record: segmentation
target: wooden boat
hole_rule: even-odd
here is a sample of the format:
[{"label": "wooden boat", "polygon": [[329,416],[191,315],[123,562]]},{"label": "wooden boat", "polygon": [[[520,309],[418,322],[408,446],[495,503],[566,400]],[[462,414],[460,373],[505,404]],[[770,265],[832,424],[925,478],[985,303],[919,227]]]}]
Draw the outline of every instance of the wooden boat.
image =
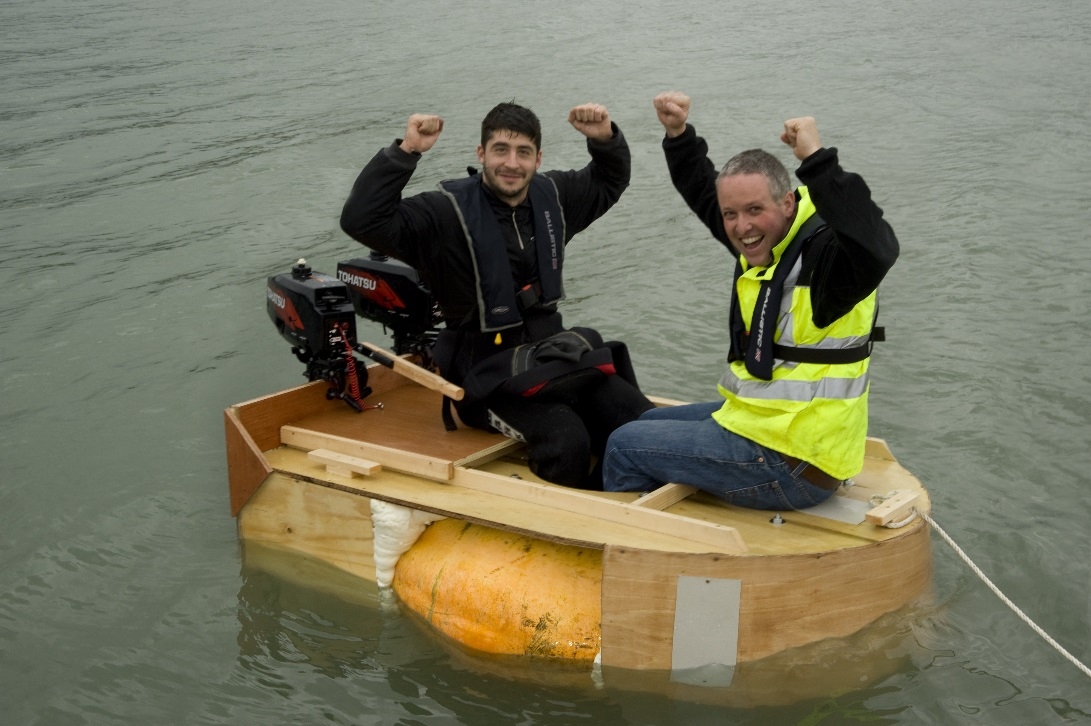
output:
[{"label": "wooden boat", "polygon": [[[465,427],[446,432],[440,417],[441,394],[387,368],[371,366],[369,402],[384,406],[359,413],[326,397],[327,384],[319,381],[227,408],[225,415],[231,510],[243,541],[305,554],[360,578],[376,579],[372,501],[383,502],[445,518],[429,527],[398,563],[392,587],[403,603],[432,627],[469,650],[590,664],[596,658],[604,668],[667,672],[699,682],[713,669],[755,661],[818,641],[850,635],[929,592],[932,580],[928,526],[910,510],[929,511],[929,499],[919,481],[898,464],[883,441],[869,438],[864,471],[826,503],[809,511],[776,513],[736,508],[686,486],[668,485],[648,495],[576,491],[543,482],[528,470],[520,444],[495,434]],[[912,519],[896,529],[883,525]]]}]

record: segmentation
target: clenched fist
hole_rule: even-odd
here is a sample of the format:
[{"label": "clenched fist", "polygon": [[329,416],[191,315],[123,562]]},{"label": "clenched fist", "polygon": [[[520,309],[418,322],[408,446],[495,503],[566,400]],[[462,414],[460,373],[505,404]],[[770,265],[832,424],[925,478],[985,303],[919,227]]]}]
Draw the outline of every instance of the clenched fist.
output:
[{"label": "clenched fist", "polygon": [[568,118],[570,124],[586,137],[601,141],[611,138],[613,134],[612,126],[607,108],[600,104],[588,103],[571,108]]},{"label": "clenched fist", "polygon": [[443,119],[436,115],[414,114],[409,117],[404,138],[399,147],[408,153],[423,153],[429,150],[438,139],[443,127]]},{"label": "clenched fist", "polygon": [[660,122],[664,127],[667,136],[673,138],[678,136],[685,131],[687,121],[690,108],[690,98],[681,92],[669,91],[658,94],[652,101],[655,108]]},{"label": "clenched fist", "polygon": [[822,148],[814,117],[801,117],[784,121],[784,131],[780,137],[781,141],[791,147],[796,158],[802,161],[821,148]]}]

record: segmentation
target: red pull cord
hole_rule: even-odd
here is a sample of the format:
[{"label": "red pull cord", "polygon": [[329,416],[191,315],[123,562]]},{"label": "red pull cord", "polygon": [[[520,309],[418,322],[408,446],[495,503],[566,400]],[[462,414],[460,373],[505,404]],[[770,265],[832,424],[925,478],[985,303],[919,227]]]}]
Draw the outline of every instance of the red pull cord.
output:
[{"label": "red pull cord", "polygon": [[346,372],[350,398],[356,404],[357,410],[361,410],[363,406],[356,366],[356,362],[353,356],[353,349],[348,339],[347,332],[348,326],[346,322],[338,326],[334,325],[340,332],[347,356]]}]

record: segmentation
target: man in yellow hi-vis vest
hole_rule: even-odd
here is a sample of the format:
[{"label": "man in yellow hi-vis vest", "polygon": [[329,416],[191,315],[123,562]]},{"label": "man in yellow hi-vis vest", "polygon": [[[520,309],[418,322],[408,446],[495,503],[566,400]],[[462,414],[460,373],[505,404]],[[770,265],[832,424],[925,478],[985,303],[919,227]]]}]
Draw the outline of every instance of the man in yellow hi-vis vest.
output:
[{"label": "man in yellow hi-vis vest", "polygon": [[738,257],[731,297],[729,366],[719,383],[720,401],[652,410],[611,434],[603,463],[606,490],[647,491],[668,482],[693,485],[740,506],[778,510],[801,509],[825,501],[844,480],[861,471],[867,430],[868,365],[872,342],[882,337],[876,327],[877,287],[898,256],[899,244],[862,178],[839,167],[836,149],[822,147],[813,117],[786,120],[781,138],[801,163],[796,173],[804,185],[793,191],[787,170],[774,156],[757,148],[735,155],[718,174],[707,155],[707,145],[687,122],[691,100],[682,93],[666,92],[653,101],[666,135],[663,144],[673,183],[691,209],[703,220],[715,237]]}]

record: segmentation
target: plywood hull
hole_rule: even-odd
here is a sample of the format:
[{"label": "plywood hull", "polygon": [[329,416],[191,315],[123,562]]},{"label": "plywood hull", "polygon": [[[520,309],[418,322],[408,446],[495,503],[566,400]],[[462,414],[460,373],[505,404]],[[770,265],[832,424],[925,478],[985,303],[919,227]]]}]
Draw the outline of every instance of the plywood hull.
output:
[{"label": "plywood hull", "polygon": [[[490,531],[528,538],[544,553],[554,546],[560,562],[568,548],[593,552],[599,586],[588,598],[593,612],[580,614],[579,648],[543,648],[544,639],[517,633],[511,642],[525,642],[528,656],[582,657],[601,646],[601,663],[608,668],[669,671],[704,660],[731,665],[763,658],[822,639],[849,635],[928,592],[932,578],[928,527],[919,519],[898,530],[832,520],[804,512],[784,513],[784,523],[771,524],[769,513],[731,507],[700,493],[652,511],[634,501],[635,495],[576,492],[540,482],[527,468],[521,454],[498,435],[466,428],[447,433],[440,422],[440,396],[381,368],[371,368],[372,402],[382,401],[385,409],[357,414],[340,402],[326,401],[324,384],[315,383],[232,407],[225,412],[232,510],[243,540],[306,554],[360,578],[375,579],[370,500],[376,499],[443,516]],[[859,501],[894,489],[919,491],[916,507],[928,512],[928,495],[880,442],[871,441],[865,470],[852,489],[837,496]],[[307,455],[317,442],[360,458],[384,458],[383,470],[365,478],[333,473]],[[405,602],[433,626],[470,648],[519,653],[486,645],[490,638],[470,638],[440,624],[432,596],[414,603],[404,583]],[[428,584],[451,562],[422,550],[398,577]],[[537,577],[533,569],[511,567],[509,584]],[[444,601],[444,610],[476,607],[455,597]],[[523,626],[544,622],[545,615],[528,611]],[[545,584],[538,589],[564,595],[565,586]],[[727,593],[711,610],[703,603]],[[474,590],[464,582],[451,592]],[[529,607],[562,608],[554,602]]]}]

